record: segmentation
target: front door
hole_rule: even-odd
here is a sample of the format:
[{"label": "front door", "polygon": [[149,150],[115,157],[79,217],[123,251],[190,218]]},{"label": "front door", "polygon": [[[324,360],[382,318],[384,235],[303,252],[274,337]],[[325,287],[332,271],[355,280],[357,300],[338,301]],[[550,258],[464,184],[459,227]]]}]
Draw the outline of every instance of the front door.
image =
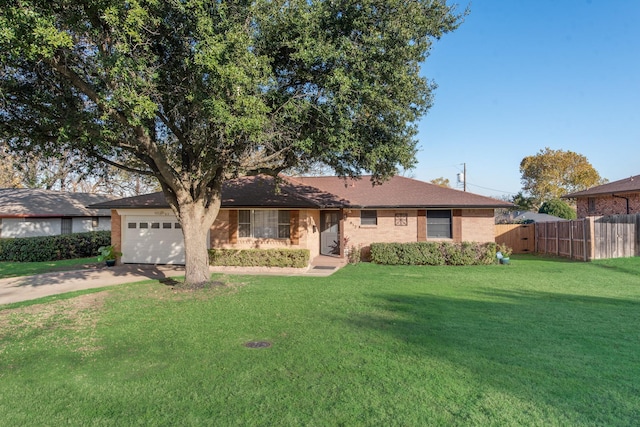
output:
[{"label": "front door", "polygon": [[320,236],[321,244],[320,253],[323,255],[340,255],[340,246],[339,213],[338,211],[321,211],[321,229]]}]

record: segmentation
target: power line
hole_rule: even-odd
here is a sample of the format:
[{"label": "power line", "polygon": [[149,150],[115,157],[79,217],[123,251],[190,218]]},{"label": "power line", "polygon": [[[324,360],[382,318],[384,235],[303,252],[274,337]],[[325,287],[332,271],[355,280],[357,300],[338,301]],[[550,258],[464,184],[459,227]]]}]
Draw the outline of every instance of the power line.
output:
[{"label": "power line", "polygon": [[507,194],[514,195],[519,194],[517,193],[513,193],[513,192],[495,189],[481,186],[469,183],[466,184],[468,185],[486,190],[494,191]]}]

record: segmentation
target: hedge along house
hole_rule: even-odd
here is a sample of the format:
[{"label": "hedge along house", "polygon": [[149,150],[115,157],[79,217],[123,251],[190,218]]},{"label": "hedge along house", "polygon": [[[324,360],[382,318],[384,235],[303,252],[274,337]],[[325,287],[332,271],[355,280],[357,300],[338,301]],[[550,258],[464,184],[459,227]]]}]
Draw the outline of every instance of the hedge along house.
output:
[{"label": "hedge along house", "polygon": [[39,189],[25,189],[3,188],[0,192],[0,238],[15,238],[45,236],[95,231],[109,231],[111,226],[110,210],[87,208],[88,205],[99,203],[112,200],[114,196],[85,193],[75,193],[61,192]]},{"label": "hedge along house", "polygon": [[636,175],[631,177],[593,187],[586,190],[565,195],[561,198],[576,199],[577,217],[580,218],[621,214],[623,215],[640,213],[640,175]]},{"label": "hedge along house", "polygon": [[[223,186],[221,207],[218,217],[208,232],[210,248],[292,248],[309,250],[311,259],[319,255],[344,257],[349,249],[363,249],[365,256],[369,245],[374,242],[461,241],[494,242],[494,208],[512,207],[510,203],[402,177],[394,177],[380,185],[372,186],[368,176],[356,181],[334,177],[278,177],[257,176],[240,178],[228,182]],[[183,238],[178,221],[166,202],[161,192],[98,204],[93,206],[112,209],[112,242],[123,252],[122,263],[182,264],[185,260]]]}]

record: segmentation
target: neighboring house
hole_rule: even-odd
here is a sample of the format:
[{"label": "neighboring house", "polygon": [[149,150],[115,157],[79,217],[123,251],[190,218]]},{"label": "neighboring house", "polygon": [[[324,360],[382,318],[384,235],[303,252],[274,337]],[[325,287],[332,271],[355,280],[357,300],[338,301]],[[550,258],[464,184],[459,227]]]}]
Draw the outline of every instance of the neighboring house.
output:
[{"label": "neighboring house", "polygon": [[561,221],[565,221],[566,219],[551,215],[547,214],[530,211],[512,211],[496,217],[496,224],[507,224],[530,223],[554,222]]},{"label": "neighboring house", "polygon": [[[368,176],[358,180],[346,180],[335,177],[280,177],[278,185],[273,177],[259,176],[240,178],[226,183],[223,188],[221,209],[217,218],[210,230],[202,230],[209,234],[209,247],[214,248],[293,248],[309,249],[312,259],[319,254],[345,256],[345,250],[367,248],[372,242],[461,241],[494,242],[494,208],[513,207],[510,203],[402,177],[394,177],[380,186],[372,186]],[[179,223],[160,192],[146,195],[116,200],[93,206],[112,209],[112,242],[123,252],[122,263],[134,263],[183,264],[185,260],[183,238]]]},{"label": "neighboring house", "polygon": [[576,200],[577,214],[578,219],[593,216],[601,216],[619,214],[635,214],[640,213],[640,175],[636,175],[631,177],[590,188],[590,189],[565,195],[561,198]]},{"label": "neighboring house", "polygon": [[110,230],[111,226],[110,209],[88,209],[88,205],[99,203],[112,200],[112,196],[82,193],[72,193],[35,189],[21,189],[5,188],[0,190],[0,238],[10,238],[44,236],[103,230]]}]

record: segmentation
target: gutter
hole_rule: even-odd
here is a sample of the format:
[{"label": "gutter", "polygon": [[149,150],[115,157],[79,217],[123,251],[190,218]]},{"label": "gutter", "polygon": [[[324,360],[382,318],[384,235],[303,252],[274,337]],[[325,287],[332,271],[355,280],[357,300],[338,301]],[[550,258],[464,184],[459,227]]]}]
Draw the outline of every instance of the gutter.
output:
[{"label": "gutter", "polygon": [[612,192],[612,197],[617,198],[625,199],[626,201],[626,214],[629,215],[630,213],[630,211],[629,198],[624,196],[617,195],[613,193]]}]

